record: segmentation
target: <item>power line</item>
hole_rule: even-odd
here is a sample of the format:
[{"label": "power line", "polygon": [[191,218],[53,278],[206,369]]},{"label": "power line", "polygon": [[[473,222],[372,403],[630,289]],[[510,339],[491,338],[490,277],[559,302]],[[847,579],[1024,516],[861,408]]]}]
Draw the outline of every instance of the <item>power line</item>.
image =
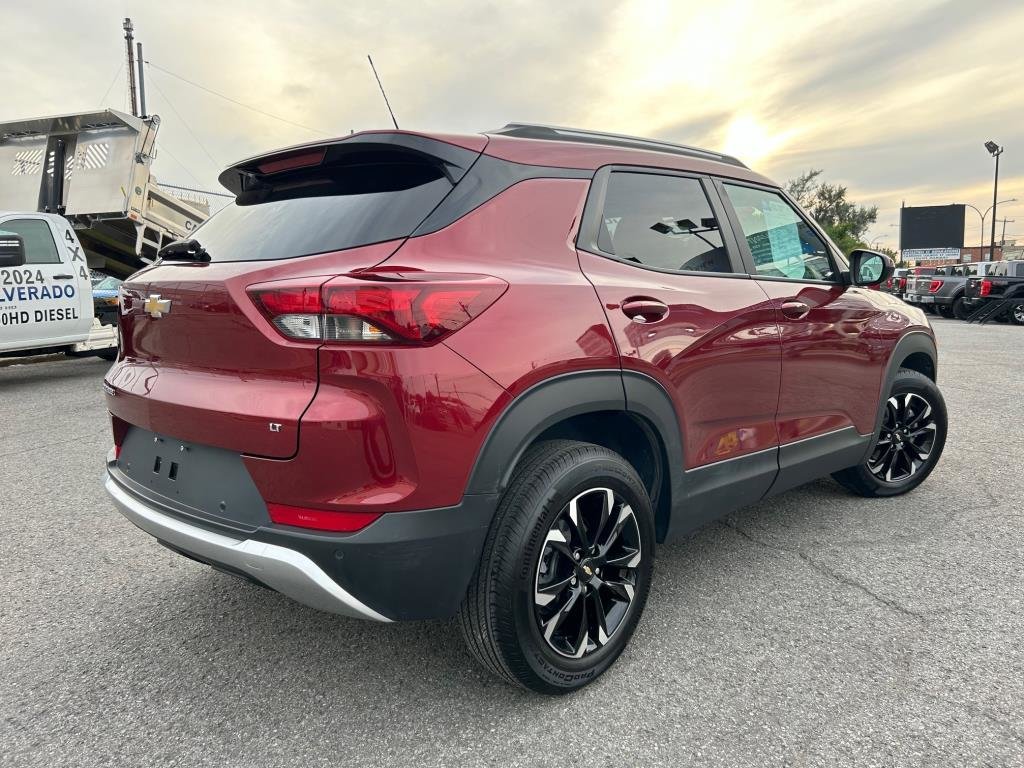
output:
[{"label": "power line", "polygon": [[158,142],[157,145],[158,152],[166,152],[170,158],[182,168],[185,172],[197,185],[201,183],[197,177],[189,169],[184,163],[173,154],[167,146]]},{"label": "power line", "polygon": [[122,61],[119,65],[117,70],[106,90],[99,101],[99,106],[103,106],[106,99],[120,75],[124,67],[124,62]]},{"label": "power line", "polygon": [[218,162],[206,148],[181,114],[157,83],[155,78],[151,78],[152,83],[158,92],[184,126],[196,143],[209,158],[215,169],[219,173],[223,164]]},{"label": "power line", "polygon": [[302,129],[324,136],[331,135],[326,132],[295,122],[242,102],[206,87],[157,65],[146,59],[145,63],[167,75],[173,77],[201,90],[218,97],[238,106],[245,108],[257,113]]}]

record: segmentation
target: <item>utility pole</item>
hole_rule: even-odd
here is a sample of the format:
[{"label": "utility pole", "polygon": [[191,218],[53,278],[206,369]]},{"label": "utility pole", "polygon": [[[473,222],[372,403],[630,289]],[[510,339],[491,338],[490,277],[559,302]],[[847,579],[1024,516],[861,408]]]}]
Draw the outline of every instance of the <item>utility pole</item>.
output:
[{"label": "utility pole", "polygon": [[1002,221],[1002,232],[1000,242],[1000,247],[1005,247],[1006,239],[1005,231],[1007,223],[1015,223],[1015,220],[1011,220],[1004,218]]},{"label": "utility pole", "polygon": [[139,112],[141,117],[147,117],[146,95],[145,91],[144,70],[143,50],[142,43],[138,41],[137,47],[138,82],[139,86]]},{"label": "utility pole", "polygon": [[995,159],[995,167],[992,214],[993,214],[991,233],[990,250],[990,260],[994,261],[995,235],[996,226],[998,185],[999,159],[1005,148],[1000,146],[995,142],[990,140],[985,143],[985,147]]},{"label": "utility pole", "polygon": [[138,117],[135,73],[135,67],[133,43],[134,39],[132,22],[130,18],[125,18],[123,23],[127,52],[127,67],[129,87],[130,107],[131,114]]}]

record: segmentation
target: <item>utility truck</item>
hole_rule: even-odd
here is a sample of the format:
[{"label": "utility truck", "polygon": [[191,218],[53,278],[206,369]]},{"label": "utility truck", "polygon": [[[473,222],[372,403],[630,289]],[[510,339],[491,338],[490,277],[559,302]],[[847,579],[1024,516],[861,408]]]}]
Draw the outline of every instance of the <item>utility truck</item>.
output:
[{"label": "utility truck", "polygon": [[70,222],[57,214],[0,211],[0,354],[55,351],[65,351],[78,354],[94,353],[109,359],[115,358],[117,347],[117,329],[115,324],[102,322],[94,308],[91,281],[84,250]]},{"label": "utility truck", "polygon": [[0,260],[0,354],[58,348],[75,353],[99,353],[112,357],[116,351],[116,328],[94,311],[89,269],[124,277],[155,261],[164,244],[186,237],[210,215],[207,201],[198,195],[189,199],[159,185],[151,172],[160,120],[159,116],[138,117],[110,109],[0,123],[0,234],[7,244]]}]

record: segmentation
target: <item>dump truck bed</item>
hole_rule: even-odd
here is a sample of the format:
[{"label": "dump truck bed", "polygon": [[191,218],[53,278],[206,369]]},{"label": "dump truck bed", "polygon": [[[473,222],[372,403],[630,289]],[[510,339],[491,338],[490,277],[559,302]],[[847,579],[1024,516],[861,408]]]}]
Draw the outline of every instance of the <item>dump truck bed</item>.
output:
[{"label": "dump truck bed", "polygon": [[89,266],[125,276],[155,259],[157,251],[167,243],[186,236],[209,216],[208,206],[182,199],[159,187],[151,172],[160,120],[159,116],[137,117],[111,109],[36,118],[0,123],[0,209],[60,213],[72,222],[89,258]]}]

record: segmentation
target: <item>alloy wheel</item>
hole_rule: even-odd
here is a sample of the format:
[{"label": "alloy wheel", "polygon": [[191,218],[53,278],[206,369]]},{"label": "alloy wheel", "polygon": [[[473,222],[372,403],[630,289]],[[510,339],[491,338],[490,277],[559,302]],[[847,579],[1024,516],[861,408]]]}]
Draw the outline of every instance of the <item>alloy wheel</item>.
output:
[{"label": "alloy wheel", "polygon": [[1012,311],[1012,317],[1015,323],[1019,325],[1024,325],[1024,304],[1016,304]]},{"label": "alloy wheel", "polygon": [[879,439],[867,463],[868,469],[875,477],[886,482],[897,483],[907,480],[917,473],[928,461],[937,436],[937,427],[932,407],[924,397],[914,393],[903,393],[891,396],[887,402]]},{"label": "alloy wheel", "polygon": [[534,615],[541,633],[548,646],[558,654],[571,658],[581,658],[605,646],[622,626],[634,598],[639,565],[643,557],[639,527],[632,507],[609,488],[593,488],[576,495],[556,516],[547,534],[539,556],[534,582]]}]

